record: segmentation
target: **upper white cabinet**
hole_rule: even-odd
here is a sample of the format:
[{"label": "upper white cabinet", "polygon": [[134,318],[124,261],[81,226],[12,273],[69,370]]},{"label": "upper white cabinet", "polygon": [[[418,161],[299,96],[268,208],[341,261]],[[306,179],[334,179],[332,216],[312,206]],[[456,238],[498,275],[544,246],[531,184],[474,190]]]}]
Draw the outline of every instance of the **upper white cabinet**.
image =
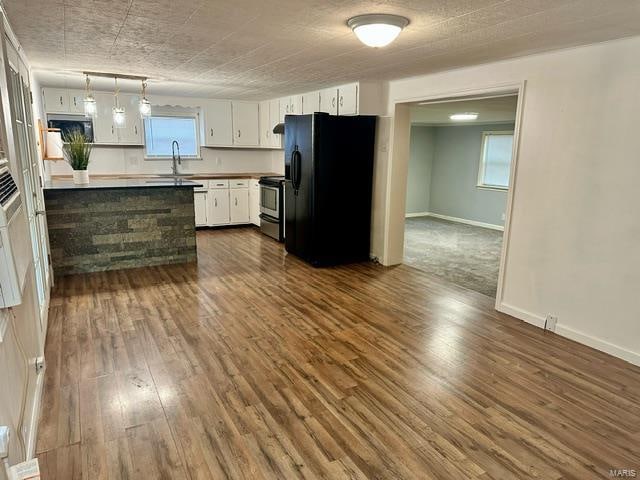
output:
[{"label": "upper white cabinet", "polygon": [[358,115],[358,84],[355,83],[342,86],[338,88],[338,115]]},{"label": "upper white cabinet", "polygon": [[203,105],[204,131],[204,146],[229,146],[233,145],[233,132],[232,109],[232,105],[231,101],[223,100],[209,100]]},{"label": "upper white cabinet", "polygon": [[84,114],[84,104],[85,92],[80,90],[70,90],[69,93],[69,112],[72,113]]},{"label": "upper white cabinet", "polygon": [[46,112],[51,113],[69,113],[69,94],[68,90],[64,89],[47,88],[43,90],[44,107]]},{"label": "upper white cabinet", "polygon": [[[124,127],[115,129],[118,137],[117,141],[121,144],[132,145],[144,145],[142,120],[139,114],[139,105],[140,97],[137,95],[121,94],[119,96],[119,102],[121,106],[125,108],[126,116],[126,122]],[[102,121],[102,119],[98,118],[98,123]]]},{"label": "upper white cabinet", "polygon": [[285,115],[297,115],[302,114],[303,99],[303,95],[293,95],[295,96],[284,97],[279,99],[280,122],[284,122],[285,118]]},{"label": "upper white cabinet", "polygon": [[272,131],[273,127],[270,123],[270,101],[264,101],[259,103],[259,115],[260,137],[260,145],[263,146],[269,147],[272,145],[272,141],[271,136],[274,135]]},{"label": "upper white cabinet", "polygon": [[338,89],[334,87],[332,88],[324,89],[319,92],[320,100],[320,107],[319,111],[327,113],[334,115],[338,115]]},{"label": "upper white cabinet", "polygon": [[237,102],[232,102],[233,120],[233,141],[234,145],[243,146],[259,146],[259,106],[257,102]]},{"label": "upper white cabinet", "polygon": [[[280,122],[279,110],[280,112],[280,104],[278,99],[274,99],[269,102],[269,111],[271,130]],[[280,148],[282,147],[282,135],[272,133],[271,138],[271,147]]]},{"label": "upper white cabinet", "polygon": [[310,114],[321,111],[320,108],[320,92],[314,92],[308,93],[302,95],[302,114]]},{"label": "upper white cabinet", "polygon": [[111,144],[116,144],[118,141],[118,136],[112,120],[113,116],[114,98],[113,94],[109,93],[95,93],[94,95],[96,102],[96,117],[94,120],[94,140],[96,143]]}]

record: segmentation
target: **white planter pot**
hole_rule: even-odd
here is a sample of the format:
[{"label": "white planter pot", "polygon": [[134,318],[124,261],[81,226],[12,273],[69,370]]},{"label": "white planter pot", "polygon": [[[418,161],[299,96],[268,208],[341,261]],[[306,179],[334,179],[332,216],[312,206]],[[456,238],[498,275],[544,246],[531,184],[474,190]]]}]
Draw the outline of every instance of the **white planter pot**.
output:
[{"label": "white planter pot", "polygon": [[73,170],[73,178],[74,184],[78,185],[82,185],[89,184],[89,179],[88,170]]}]

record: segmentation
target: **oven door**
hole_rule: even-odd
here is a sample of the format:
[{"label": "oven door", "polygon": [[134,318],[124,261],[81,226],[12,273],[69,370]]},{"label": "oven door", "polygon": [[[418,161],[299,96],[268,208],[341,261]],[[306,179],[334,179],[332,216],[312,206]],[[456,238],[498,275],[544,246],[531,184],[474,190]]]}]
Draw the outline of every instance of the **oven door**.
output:
[{"label": "oven door", "polygon": [[280,189],[277,187],[262,185],[260,187],[261,192],[260,199],[260,212],[263,214],[276,219],[280,219],[279,203],[280,205]]}]

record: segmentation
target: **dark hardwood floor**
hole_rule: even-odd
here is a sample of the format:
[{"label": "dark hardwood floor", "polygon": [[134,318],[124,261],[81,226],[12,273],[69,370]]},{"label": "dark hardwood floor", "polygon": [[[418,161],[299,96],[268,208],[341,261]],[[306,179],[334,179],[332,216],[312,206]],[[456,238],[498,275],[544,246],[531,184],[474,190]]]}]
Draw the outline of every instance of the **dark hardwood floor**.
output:
[{"label": "dark hardwood floor", "polygon": [[640,468],[640,368],[493,311],[494,299],[450,285],[411,267],[384,268],[370,263],[317,270],[284,253],[283,247],[251,228],[198,232],[199,263],[72,276],[58,279],[52,299],[46,350],[46,384],[37,447],[44,479],[350,479],[572,479],[609,478],[609,468]]}]

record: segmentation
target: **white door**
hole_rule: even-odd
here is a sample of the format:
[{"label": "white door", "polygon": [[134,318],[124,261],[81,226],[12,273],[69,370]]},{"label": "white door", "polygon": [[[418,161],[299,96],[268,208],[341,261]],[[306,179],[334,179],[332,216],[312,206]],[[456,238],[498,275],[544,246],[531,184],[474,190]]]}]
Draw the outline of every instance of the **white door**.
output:
[{"label": "white door", "polygon": [[241,224],[250,223],[249,204],[249,188],[234,188],[229,190],[230,195],[230,222],[233,224]]},{"label": "white door", "polygon": [[338,92],[337,88],[329,88],[320,91],[320,111],[328,113],[332,115],[338,115]]},{"label": "white door", "polygon": [[233,146],[232,105],[230,101],[222,100],[209,100],[203,105],[204,115],[204,125],[205,129],[204,136],[204,145],[209,146]]},{"label": "white door", "polygon": [[208,225],[212,226],[221,225],[228,225],[230,221],[229,196],[229,189],[210,189],[207,194],[208,199],[207,210],[207,217]]},{"label": "white door", "polygon": [[194,191],[194,199],[195,221],[196,226],[207,226],[207,191]]},{"label": "white door", "polygon": [[259,108],[257,102],[232,102],[233,118],[234,145],[249,146],[259,146]]},{"label": "white door", "polygon": [[357,115],[358,111],[358,105],[357,101],[358,95],[358,87],[355,83],[339,87],[338,92],[339,93],[338,110],[338,115]]},{"label": "white door", "polygon": [[112,120],[113,116],[114,98],[113,94],[109,93],[95,93],[94,95],[96,102],[97,113],[93,121],[95,143],[110,144],[114,144],[118,142],[118,136]]},{"label": "white door", "polygon": [[43,92],[45,111],[49,113],[69,113],[69,99],[68,92],[66,89],[44,88]]},{"label": "white door", "polygon": [[[49,287],[49,259],[46,219],[45,215],[38,156],[36,149],[35,131],[33,120],[29,79],[10,67],[10,99],[13,109],[12,114],[15,124],[16,141],[15,145],[18,163],[22,172],[22,183],[30,234],[36,281],[40,319],[40,329],[43,336],[46,330],[45,318]],[[18,70],[26,72],[26,66]]]},{"label": "white door", "polygon": [[116,129],[119,143],[129,145],[143,145],[143,133],[140,114],[139,111],[139,103],[140,97],[137,95],[133,95],[119,94],[119,104],[125,108],[126,122],[125,127]]},{"label": "white door", "polygon": [[[278,99],[270,100],[270,105],[269,109],[270,113],[270,121],[271,131],[280,121],[280,103]],[[282,144],[282,135],[272,133],[271,138],[271,147],[281,148]]]},{"label": "white door", "polygon": [[311,114],[315,112],[320,112],[320,94],[318,91],[309,93],[303,95],[302,104],[302,114]]},{"label": "white door", "polygon": [[260,187],[258,181],[259,180],[251,179],[249,185],[249,209],[250,223],[260,227]]},{"label": "white door", "polygon": [[84,114],[84,103],[85,93],[81,90],[68,90],[69,100],[69,112],[72,113]]},{"label": "white door", "polygon": [[264,101],[259,103],[260,133],[260,145],[264,147],[272,147],[272,141],[271,136],[273,135],[272,131],[273,127],[270,126],[270,101]]}]

